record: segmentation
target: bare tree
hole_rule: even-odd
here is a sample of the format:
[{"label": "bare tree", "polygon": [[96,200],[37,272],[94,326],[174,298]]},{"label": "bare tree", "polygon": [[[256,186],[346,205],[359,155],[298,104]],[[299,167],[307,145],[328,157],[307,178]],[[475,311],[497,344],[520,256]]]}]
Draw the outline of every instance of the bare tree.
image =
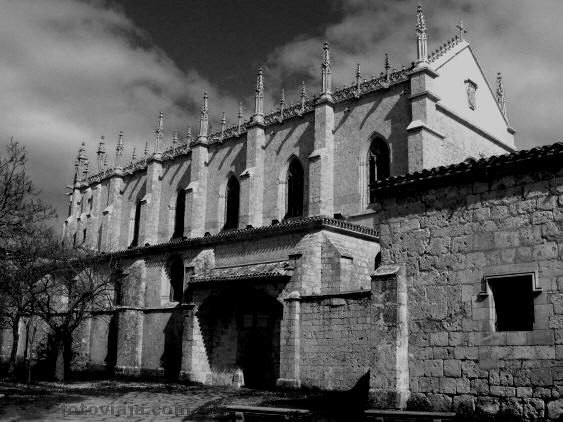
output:
[{"label": "bare tree", "polygon": [[38,266],[38,258],[45,249],[45,239],[49,242],[52,236],[47,226],[55,217],[54,209],[39,199],[39,192],[34,186],[26,170],[27,158],[25,148],[11,140],[4,154],[0,155],[0,321],[12,329],[12,348],[9,364],[9,373],[14,372],[19,334],[18,328],[20,319],[30,314],[30,292],[28,283]]},{"label": "bare tree", "polygon": [[63,381],[69,368],[72,355],[72,337],[75,332],[94,312],[111,309],[114,303],[116,288],[116,283],[119,283],[120,273],[117,263],[110,255],[101,255],[85,249],[69,248],[60,243],[58,248],[52,250],[47,270],[44,275],[33,283],[31,310],[32,314],[42,319],[50,329],[56,354],[55,377],[58,381]]}]

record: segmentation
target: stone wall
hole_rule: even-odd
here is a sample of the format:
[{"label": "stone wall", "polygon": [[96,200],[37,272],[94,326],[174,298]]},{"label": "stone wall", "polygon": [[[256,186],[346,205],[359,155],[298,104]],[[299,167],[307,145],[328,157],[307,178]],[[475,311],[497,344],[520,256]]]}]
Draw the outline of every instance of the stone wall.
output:
[{"label": "stone wall", "polygon": [[[410,406],[438,410],[475,411],[489,413],[507,412],[530,418],[545,415],[555,419],[562,412],[563,372],[563,248],[563,171],[552,170],[486,178],[485,173],[476,174],[474,180],[432,188],[419,183],[409,192],[379,195],[375,223],[380,229],[383,262],[404,263],[407,271],[409,315],[409,334]],[[517,273],[531,268],[537,275],[537,290],[533,295],[534,321],[532,331],[497,332],[494,325],[495,311],[483,277],[488,274]]]},{"label": "stone wall", "polygon": [[365,294],[354,297],[338,297],[306,296],[301,298],[300,328],[301,332],[301,382],[303,386],[314,387],[331,390],[344,390],[352,388],[362,376],[368,372],[370,363],[370,350],[369,346],[370,332],[370,312],[371,298],[368,290]]}]

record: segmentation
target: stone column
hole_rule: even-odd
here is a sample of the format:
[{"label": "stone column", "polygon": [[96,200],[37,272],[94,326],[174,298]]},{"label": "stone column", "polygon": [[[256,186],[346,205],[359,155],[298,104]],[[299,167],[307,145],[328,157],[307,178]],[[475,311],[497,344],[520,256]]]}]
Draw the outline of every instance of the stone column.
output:
[{"label": "stone column", "polygon": [[104,209],[103,214],[102,239],[102,250],[107,251],[114,251],[119,249],[119,238],[121,226],[122,198],[122,194],[121,192],[123,185],[122,171],[116,170],[114,174],[111,177],[109,183],[109,195],[108,206]]},{"label": "stone column", "polygon": [[300,293],[294,290],[285,300],[283,318],[281,322],[280,343],[280,378],[276,381],[277,386],[285,388],[301,388],[300,378]]},{"label": "stone column", "polygon": [[182,359],[180,375],[180,379],[185,381],[196,382],[211,384],[211,373],[204,343],[197,316],[197,307],[193,304],[183,304],[184,312],[184,325],[182,341]]},{"label": "stone column", "polygon": [[410,394],[409,386],[408,341],[407,288],[405,270],[404,265],[383,265],[376,270],[372,277],[371,289],[372,293],[370,343],[371,356],[370,361],[370,401],[371,407],[384,408],[405,408]]},{"label": "stone column", "polygon": [[143,260],[139,260],[129,267],[122,281],[122,290],[123,306],[118,306],[118,328],[116,374],[127,375],[136,375],[140,374],[141,368],[143,344],[144,303],[144,297],[146,273],[146,268]]},{"label": "stone column", "polygon": [[263,119],[256,119],[251,122],[247,132],[246,149],[246,168],[241,175],[240,206],[239,228],[245,228],[248,224],[258,228],[263,225],[263,204],[264,182],[264,162],[265,128]]},{"label": "stone column", "polygon": [[208,146],[204,139],[199,138],[190,145],[191,151],[190,183],[186,189],[185,233],[190,237],[200,237],[204,235],[205,231],[206,204],[207,202],[207,172]]},{"label": "stone column", "polygon": [[411,103],[412,119],[411,123],[407,126],[408,138],[408,172],[410,173],[440,165],[440,154],[436,152],[441,148],[441,140],[446,137],[437,130],[437,121],[436,104],[440,99],[437,95],[432,92],[433,81],[438,75],[436,72],[429,68],[427,64],[422,64],[411,72],[410,78],[411,92],[409,99]]},{"label": "stone column", "polygon": [[323,96],[317,103],[315,107],[314,149],[309,158],[309,216],[320,215],[326,215],[332,217],[334,212],[334,113],[332,95],[328,94]]},{"label": "stone column", "polygon": [[149,162],[147,167],[146,188],[146,203],[144,206],[146,207],[145,218],[140,220],[145,228],[141,231],[144,235],[139,237],[139,245],[143,245],[147,243],[153,245],[159,242],[158,230],[159,226],[159,218],[161,191],[162,163],[162,158],[159,153],[155,153]]}]

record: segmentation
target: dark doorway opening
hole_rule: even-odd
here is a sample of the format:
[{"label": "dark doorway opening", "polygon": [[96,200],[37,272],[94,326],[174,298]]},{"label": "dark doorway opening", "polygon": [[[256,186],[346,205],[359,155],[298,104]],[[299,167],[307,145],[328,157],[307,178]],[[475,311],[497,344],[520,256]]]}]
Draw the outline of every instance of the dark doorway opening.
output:
[{"label": "dark doorway opening", "polygon": [[198,316],[204,337],[204,342],[212,372],[218,373],[238,369],[242,369],[244,376],[245,386],[252,388],[272,388],[279,377],[280,343],[280,326],[283,310],[282,305],[274,298],[262,292],[250,288],[236,291],[229,289],[216,296],[212,296],[203,303],[199,311]]}]

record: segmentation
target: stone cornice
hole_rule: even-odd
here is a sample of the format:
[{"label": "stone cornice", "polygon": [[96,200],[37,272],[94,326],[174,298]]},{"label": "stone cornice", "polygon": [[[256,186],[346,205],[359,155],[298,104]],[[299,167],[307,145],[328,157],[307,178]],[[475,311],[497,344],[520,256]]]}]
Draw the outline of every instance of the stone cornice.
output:
[{"label": "stone cornice", "polygon": [[297,219],[293,219],[274,225],[220,232],[218,234],[194,238],[186,238],[154,245],[142,246],[120,251],[101,254],[122,258],[162,253],[174,250],[208,247],[227,242],[235,242],[282,235],[287,233],[304,232],[319,230],[327,230],[375,242],[379,241],[378,233],[374,230],[364,226],[323,216],[316,216]]}]

